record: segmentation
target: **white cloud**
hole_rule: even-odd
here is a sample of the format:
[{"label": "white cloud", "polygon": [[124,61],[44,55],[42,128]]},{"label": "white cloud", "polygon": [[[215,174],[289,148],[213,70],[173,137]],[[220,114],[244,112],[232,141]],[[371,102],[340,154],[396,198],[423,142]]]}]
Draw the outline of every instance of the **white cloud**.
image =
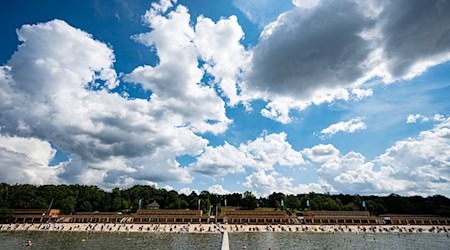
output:
[{"label": "white cloud", "polygon": [[292,3],[298,7],[302,8],[309,9],[313,8],[320,3],[320,0],[292,0]]},{"label": "white cloud", "polygon": [[355,95],[355,99],[357,100],[361,100],[365,98],[369,97],[373,95],[373,90],[371,89],[363,89],[355,88],[353,89],[352,90],[352,94]]},{"label": "white cloud", "polygon": [[249,163],[246,155],[237,148],[225,142],[224,146],[213,147],[207,146],[204,152],[201,156],[197,158],[197,162],[191,164],[190,167],[192,170],[209,176],[222,176],[226,175],[230,173],[240,173],[244,172],[244,165]]},{"label": "white cloud", "polygon": [[349,193],[372,194],[387,194],[393,192],[406,195],[412,195],[416,194],[429,195],[438,193],[448,195],[450,188],[450,137],[450,119],[448,118],[441,123],[435,125],[433,129],[421,132],[417,137],[406,140],[398,141],[384,153],[372,161],[367,161],[361,153],[352,152],[342,155],[333,145],[319,145],[312,148],[303,150],[304,155],[319,166],[318,171],[319,178],[340,192]]},{"label": "white cloud", "polygon": [[[145,22],[152,28],[151,32],[135,35],[135,39],[155,49],[160,60],[157,66],[140,66],[123,79],[141,83],[144,88],[153,91],[150,100],[128,99],[110,91],[119,84],[113,66],[115,59],[112,49],[100,41],[94,40],[90,34],[75,28],[60,20],[32,25],[25,25],[17,31],[19,39],[22,43],[6,65],[0,68],[0,92],[2,112],[0,116],[1,133],[27,138],[32,137],[51,142],[59,149],[69,154],[70,160],[63,165],[58,173],[61,182],[95,184],[105,187],[126,186],[137,184],[153,184],[157,182],[176,181],[190,183],[193,179],[187,168],[180,167],[175,158],[180,155],[199,155],[209,142],[195,133],[211,132],[215,134],[225,131],[232,121],[226,117],[225,104],[213,87],[200,83],[205,72],[198,65],[199,50],[193,42],[195,35],[187,9],[182,6],[173,7],[175,1],[162,1],[154,5],[144,16]],[[203,29],[204,33],[220,36],[234,34],[235,44],[229,50],[240,49],[238,42],[242,34],[234,17]],[[238,69],[228,69],[229,60],[217,61],[216,51],[206,51],[204,56],[209,58],[214,72],[222,81]]]},{"label": "white cloud", "polygon": [[224,96],[228,98],[228,105],[233,106],[239,102],[237,94],[237,77],[247,60],[248,56],[244,47],[239,43],[244,36],[241,26],[238,23],[236,16],[231,16],[227,19],[223,18],[215,24],[211,19],[201,16],[197,18],[197,23],[195,27],[195,34],[194,43],[202,59],[208,63],[204,67],[206,72],[214,76],[214,82],[219,84],[220,88],[223,92]]},{"label": "white cloud", "polygon": [[330,162],[336,160],[338,157],[340,153],[338,149],[336,149],[333,145],[329,144],[323,145],[325,144],[320,144],[311,148],[307,148],[302,151],[302,153],[314,162],[322,163],[326,162]]},{"label": "white cloud", "polygon": [[60,170],[60,166],[48,167],[49,163],[54,157],[56,152],[55,151],[48,142],[33,138],[12,137],[4,136],[0,136],[0,171],[3,175],[0,175],[0,182],[13,183],[35,184],[39,185],[52,183],[55,184],[59,183],[60,181],[57,175]]},{"label": "white cloud", "polygon": [[296,194],[314,192],[323,193],[327,192],[334,191],[331,186],[321,180],[318,181],[318,183],[302,184],[296,186],[292,184],[293,178],[284,177],[277,172],[273,171],[269,173],[263,170],[259,170],[246,177],[246,182],[242,184],[248,188],[252,191],[254,191],[257,196],[265,197],[274,192],[282,192],[286,194]]},{"label": "white cloud", "polygon": [[446,117],[443,115],[439,114],[435,114],[432,119],[434,120],[432,121],[440,122],[445,121]]},{"label": "white cloud", "polygon": [[362,117],[358,117],[344,122],[339,122],[335,124],[333,124],[326,128],[321,131],[321,134],[324,135],[331,136],[339,132],[353,133],[357,131],[366,129],[367,125],[363,122],[364,118]]},{"label": "white cloud", "polygon": [[432,116],[427,116],[420,114],[411,114],[407,116],[406,123],[416,123],[420,120],[422,123],[430,121],[440,122],[445,121],[446,117],[443,115],[439,114],[435,114]]},{"label": "white cloud", "polygon": [[222,99],[218,96],[213,87],[200,84],[204,73],[199,67],[197,50],[193,42],[196,33],[190,23],[190,15],[184,6],[179,5],[165,16],[151,10],[147,11],[144,17],[145,22],[152,28],[151,32],[134,35],[135,40],[155,49],[159,58],[159,64],[153,67],[148,65],[138,67],[131,73],[125,76],[123,80],[142,84],[144,88],[152,91],[150,103],[154,110],[158,112],[158,116],[165,117],[170,117],[181,126],[186,126],[196,132],[202,133],[209,132],[216,134],[224,132],[232,121],[226,117],[225,105]]},{"label": "white cloud", "polygon": [[174,190],[174,188],[173,187],[169,185],[166,185],[162,187],[164,189],[168,191]]},{"label": "white cloud", "polygon": [[221,195],[230,194],[231,192],[225,189],[220,185],[217,184],[212,186],[207,189],[208,192]]},{"label": "white cloud", "polygon": [[418,120],[422,120],[420,121],[424,122],[428,121],[428,118],[423,115],[419,114],[412,114],[408,115],[408,116],[406,120],[406,123],[416,123],[417,121]]},{"label": "white cloud", "polygon": [[267,170],[272,169],[275,165],[286,166],[291,166],[300,165],[305,163],[300,152],[294,150],[287,140],[285,133],[273,134],[265,135],[245,144],[241,144],[238,148],[226,143],[222,146],[214,147],[207,147],[204,153],[197,158],[197,162],[191,164],[189,169],[210,176],[223,176],[232,173],[241,173],[245,171],[244,167],[252,167],[258,169],[263,169]]},{"label": "white cloud", "polygon": [[195,194],[200,194],[200,192],[198,190],[189,188],[187,187],[183,188],[181,188],[179,192],[180,193],[187,195],[189,195],[193,192],[197,193]]},{"label": "white cloud", "polygon": [[[100,42],[93,39],[91,35],[72,27],[63,21],[55,20],[34,25],[25,25],[17,31],[21,44],[6,65],[1,67],[0,82],[0,94],[2,98],[0,120],[2,134],[27,138],[36,138],[43,141],[49,141],[59,149],[69,154],[70,160],[59,168],[57,181],[69,183],[94,184],[104,187],[125,186],[169,181],[192,182],[192,177],[185,168],[180,167],[175,157],[179,155],[198,155],[209,142],[192,131],[223,131],[229,122],[225,115],[224,104],[212,89],[196,85],[186,90],[190,96],[192,108],[181,100],[172,98],[174,93],[164,87],[156,88],[151,100],[135,99],[127,99],[109,91],[117,85],[116,74],[113,68],[114,56],[112,49]],[[9,153],[5,154],[13,158],[13,153],[23,153],[7,149]],[[43,168],[54,173],[53,168],[41,164]],[[217,124],[208,124],[209,118],[213,121],[220,120]],[[204,104],[211,105],[206,108]]]},{"label": "white cloud", "polygon": [[45,142],[35,138],[28,138],[14,137],[0,136],[0,146],[6,150],[11,151],[18,154],[22,154],[31,159],[37,163],[44,165],[49,165],[50,162],[54,157],[56,153],[56,149],[55,151],[48,142]]}]

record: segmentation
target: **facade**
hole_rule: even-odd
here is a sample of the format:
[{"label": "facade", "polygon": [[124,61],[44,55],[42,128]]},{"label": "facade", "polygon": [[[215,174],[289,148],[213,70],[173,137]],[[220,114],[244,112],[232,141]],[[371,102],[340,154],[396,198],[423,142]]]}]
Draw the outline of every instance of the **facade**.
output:
[{"label": "facade", "polygon": [[218,217],[218,222],[233,224],[295,224],[296,219],[287,215],[286,211],[266,210],[227,210],[223,212],[223,216]]},{"label": "facade", "polygon": [[56,221],[58,218],[60,214],[60,210],[58,209],[15,209],[11,211],[14,218],[14,222],[29,222],[33,223],[36,222],[41,222]]},{"label": "facade", "polygon": [[428,215],[410,215],[388,214],[377,216],[372,216],[369,212],[363,211],[308,211],[299,216],[289,216],[285,211],[271,210],[225,210],[221,216],[203,216],[202,210],[179,210],[171,209],[167,210],[155,209],[139,209],[135,215],[130,214],[126,215],[116,212],[79,212],[72,215],[61,215],[59,209],[16,209],[11,212],[13,217],[12,222],[21,223],[42,223],[53,222],[76,223],[147,223],[151,224],[180,223],[213,223],[236,224],[274,224],[319,225],[450,225],[450,218]]},{"label": "facade", "polygon": [[303,215],[298,217],[299,221],[303,224],[329,224],[352,225],[366,225],[385,224],[381,217],[371,216],[369,212],[365,211],[306,211]]}]

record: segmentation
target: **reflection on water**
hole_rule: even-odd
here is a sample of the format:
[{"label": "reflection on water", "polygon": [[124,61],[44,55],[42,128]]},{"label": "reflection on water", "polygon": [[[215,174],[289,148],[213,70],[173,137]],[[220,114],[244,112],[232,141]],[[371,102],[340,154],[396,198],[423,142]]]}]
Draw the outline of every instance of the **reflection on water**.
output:
[{"label": "reflection on water", "polygon": [[[106,249],[110,250],[119,249],[220,249],[222,234],[183,234],[161,233],[111,233],[61,232],[0,232],[0,249]],[[450,249],[450,238],[445,234],[357,234],[348,233],[344,234],[312,233],[233,233],[229,233],[230,249],[339,249],[428,249]],[[26,243],[29,239],[32,243],[31,247],[22,247],[22,243]]]}]

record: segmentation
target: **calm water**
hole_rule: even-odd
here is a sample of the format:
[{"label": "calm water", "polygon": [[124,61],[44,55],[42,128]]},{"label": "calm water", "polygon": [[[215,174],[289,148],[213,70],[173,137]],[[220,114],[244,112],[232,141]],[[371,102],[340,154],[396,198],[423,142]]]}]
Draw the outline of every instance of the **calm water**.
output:
[{"label": "calm water", "polygon": [[[119,233],[43,232],[0,232],[0,249],[106,249],[110,250],[119,249],[220,249],[221,243],[221,234],[182,234],[160,233]],[[230,249],[338,249],[424,249],[428,250],[435,249],[450,249],[450,238],[445,234],[403,234],[399,236],[395,234],[325,234],[303,233],[289,233],[229,233]],[[32,239],[32,247],[22,247],[22,243]]]}]

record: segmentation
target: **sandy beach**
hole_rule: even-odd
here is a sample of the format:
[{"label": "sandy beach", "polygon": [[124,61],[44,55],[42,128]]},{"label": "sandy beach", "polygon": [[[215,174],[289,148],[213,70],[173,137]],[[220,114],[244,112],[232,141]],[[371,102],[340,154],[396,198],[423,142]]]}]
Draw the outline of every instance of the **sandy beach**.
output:
[{"label": "sandy beach", "polygon": [[172,233],[221,233],[225,231],[230,233],[243,232],[302,232],[325,233],[448,233],[450,232],[450,226],[436,225],[422,225],[418,226],[406,225],[376,225],[372,226],[342,225],[246,225],[214,224],[132,224],[92,223],[26,223],[24,224],[0,224],[0,231],[53,231],[76,232],[118,232],[122,233],[133,232]]}]

